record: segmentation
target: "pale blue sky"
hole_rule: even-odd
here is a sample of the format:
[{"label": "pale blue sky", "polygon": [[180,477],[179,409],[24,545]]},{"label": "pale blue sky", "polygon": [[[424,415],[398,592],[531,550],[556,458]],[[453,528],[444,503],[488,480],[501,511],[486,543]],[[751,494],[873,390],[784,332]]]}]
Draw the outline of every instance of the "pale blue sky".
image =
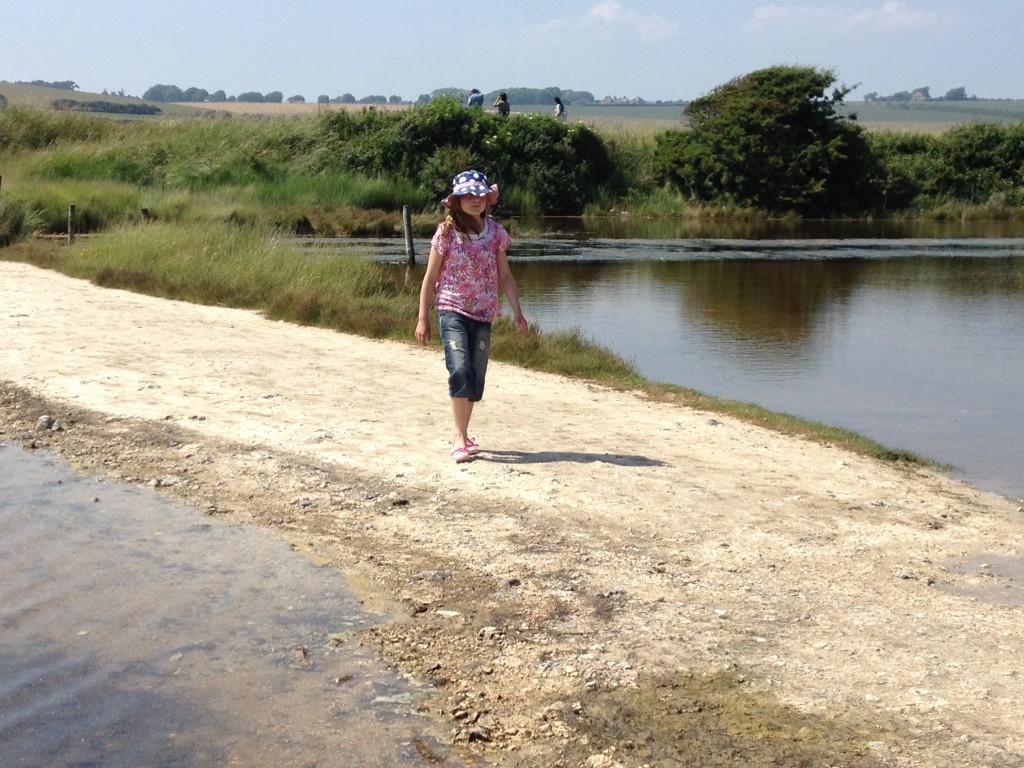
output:
[{"label": "pale blue sky", "polygon": [[396,95],[408,100],[442,87],[493,89],[550,86],[652,100],[693,99],[738,75],[779,63],[834,69],[839,83],[860,86],[848,97],[854,101],[873,91],[883,95],[928,85],[934,97],[960,85],[979,97],[1024,99],[1024,0],[801,0],[770,2],[735,0],[513,0],[509,2],[393,0],[143,0],[139,3],[105,0],[0,0],[0,80],[75,80],[83,91],[122,91],[137,96],[156,83],[237,93],[281,91],[285,96]]}]

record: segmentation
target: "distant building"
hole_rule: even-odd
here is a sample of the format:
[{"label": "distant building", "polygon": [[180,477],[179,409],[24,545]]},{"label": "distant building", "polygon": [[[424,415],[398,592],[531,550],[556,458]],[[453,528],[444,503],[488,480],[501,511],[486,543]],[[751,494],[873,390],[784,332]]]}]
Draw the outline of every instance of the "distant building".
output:
[{"label": "distant building", "polygon": [[603,105],[644,105],[648,103],[643,99],[639,97],[634,98],[611,96],[605,96],[600,103]]}]

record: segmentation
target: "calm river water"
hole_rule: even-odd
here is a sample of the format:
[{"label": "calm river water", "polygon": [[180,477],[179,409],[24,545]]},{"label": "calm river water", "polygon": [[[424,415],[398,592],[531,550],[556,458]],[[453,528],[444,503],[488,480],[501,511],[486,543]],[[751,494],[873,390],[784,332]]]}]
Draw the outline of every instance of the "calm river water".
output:
[{"label": "calm river water", "polygon": [[[510,223],[515,242],[511,254],[527,317],[546,331],[575,329],[630,361],[646,377],[852,430],[892,447],[908,450],[951,466],[953,473],[984,489],[1015,498],[1024,498],[1024,229],[1020,224],[834,223],[702,226],[663,221],[640,230],[616,221],[596,226],[570,220],[549,223],[534,233]],[[403,260],[404,244],[392,240],[361,242],[381,261]],[[421,265],[430,246],[425,241],[414,244]]]}]

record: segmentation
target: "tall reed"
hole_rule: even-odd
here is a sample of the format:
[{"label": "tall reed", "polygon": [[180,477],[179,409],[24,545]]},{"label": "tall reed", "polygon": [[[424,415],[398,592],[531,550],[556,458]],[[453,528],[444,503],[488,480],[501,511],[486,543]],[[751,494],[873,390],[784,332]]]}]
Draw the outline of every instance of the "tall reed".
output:
[{"label": "tall reed", "polygon": [[401,286],[394,284],[377,265],[360,256],[329,258],[303,252],[279,241],[266,229],[210,223],[182,227],[158,222],[142,226],[124,227],[69,248],[60,269],[106,286],[136,290],[154,295],[201,303],[260,309],[277,318],[318,325],[374,337],[386,336],[409,324],[408,318],[415,316],[414,297]]}]

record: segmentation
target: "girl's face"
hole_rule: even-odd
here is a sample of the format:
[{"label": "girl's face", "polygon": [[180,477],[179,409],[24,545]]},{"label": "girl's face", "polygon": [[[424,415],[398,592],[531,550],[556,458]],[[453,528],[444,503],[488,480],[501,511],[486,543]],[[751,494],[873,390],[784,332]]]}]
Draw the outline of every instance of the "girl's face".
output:
[{"label": "girl's face", "polygon": [[487,202],[485,197],[480,197],[472,195],[463,195],[458,198],[461,209],[468,215],[479,217],[483,215],[487,206]]}]

